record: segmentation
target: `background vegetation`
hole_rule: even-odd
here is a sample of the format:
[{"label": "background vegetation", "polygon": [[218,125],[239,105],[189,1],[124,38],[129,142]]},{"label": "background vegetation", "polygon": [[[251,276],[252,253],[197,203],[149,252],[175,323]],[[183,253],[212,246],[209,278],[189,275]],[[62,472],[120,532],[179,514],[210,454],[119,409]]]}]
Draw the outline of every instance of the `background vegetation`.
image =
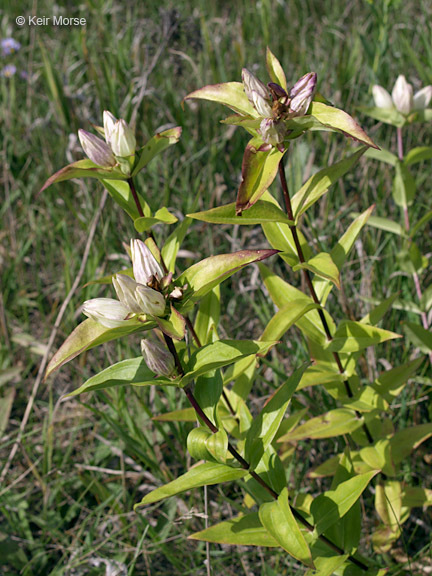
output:
[{"label": "background vegetation", "polygon": [[[139,338],[104,346],[70,364],[39,387],[16,455],[8,463],[57,314],[79,271],[91,223],[100,205],[103,190],[99,182],[86,180],[63,183],[38,193],[46,178],[68,162],[82,157],[76,130],[100,123],[104,108],[136,124],[137,141],[143,143],[155,132],[173,125],[183,125],[182,140],[140,174],[138,184],[153,209],[165,204],[179,215],[235,200],[246,134],[218,123],[225,111],[207,103],[180,105],[185,94],[208,83],[239,80],[243,65],[264,78],[266,44],[277,55],[292,80],[311,70],[318,72],[318,89],[329,100],[356,116],[377,144],[396,151],[395,130],[363,117],[357,107],[372,104],[371,87],[376,82],[390,90],[398,74],[405,74],[415,88],[432,83],[432,5],[425,1],[260,0],[174,2],[94,0],[56,5],[50,0],[29,2],[5,2],[0,13],[0,38],[12,37],[23,45],[18,52],[2,59],[18,69],[13,77],[0,77],[1,161],[0,298],[0,460],[8,469],[0,488],[0,573],[7,575],[205,574],[206,545],[187,540],[187,535],[204,527],[204,496],[201,490],[134,514],[132,507],[148,490],[181,474],[190,463],[184,446],[191,424],[164,423],[152,420],[153,416],[184,406],[180,390],[115,389],[61,403],[60,398],[109,363],[138,352]],[[368,227],[357,242],[345,272],[339,301],[329,303],[337,319],[339,307],[356,319],[368,311],[368,303],[398,290],[403,300],[415,298],[411,277],[397,271],[398,237]],[[376,203],[376,215],[401,219],[391,197],[392,168],[364,158],[353,173],[338,184],[314,213],[311,242],[326,249],[341,232],[340,222]],[[105,287],[86,283],[126,265],[122,243],[133,235],[132,225],[107,198],[79,285],[66,309],[53,348],[59,345],[81,318],[80,304],[88,298],[108,295]],[[257,337],[273,312],[256,270],[251,267],[222,286],[223,329],[228,337]],[[213,574],[295,574],[300,569],[285,554],[264,549],[211,546],[210,555]],[[185,266],[210,253],[265,246],[265,240],[255,228],[210,227],[196,221],[181,253]],[[431,515],[416,509],[394,554],[382,560],[396,574],[431,573]],[[305,178],[340,155],[344,138],[313,133],[294,146],[287,165],[291,189],[297,189]],[[306,357],[300,333],[292,329],[282,348],[269,359],[274,375],[264,367],[253,391],[261,399],[278,385],[278,373],[289,371]],[[423,372],[403,391],[398,428],[429,418],[430,381],[425,362]],[[416,352],[404,339],[379,347],[379,357],[369,354],[363,365],[364,377],[407,360]],[[213,521],[237,514],[242,495],[239,487],[226,485],[208,490],[208,512]],[[86,17],[86,27],[16,26],[15,17],[29,15]],[[325,443],[300,445],[292,480],[300,490],[305,470],[322,460]],[[412,222],[418,220],[430,204],[431,168],[425,163],[415,172],[419,193],[412,208]],[[406,462],[405,475],[430,485],[430,456],[426,443],[412,462]],[[320,413],[332,407],[331,400],[314,387],[293,404]],[[414,127],[405,131],[406,147],[430,143],[431,129]],[[409,311],[396,309],[386,317],[386,328],[400,332],[403,320],[418,320]],[[430,226],[424,230],[423,253],[430,244]],[[431,269],[421,278],[425,287],[431,283]],[[155,234],[163,239],[168,231],[160,227]],[[371,543],[365,540],[364,549],[372,551]]]}]

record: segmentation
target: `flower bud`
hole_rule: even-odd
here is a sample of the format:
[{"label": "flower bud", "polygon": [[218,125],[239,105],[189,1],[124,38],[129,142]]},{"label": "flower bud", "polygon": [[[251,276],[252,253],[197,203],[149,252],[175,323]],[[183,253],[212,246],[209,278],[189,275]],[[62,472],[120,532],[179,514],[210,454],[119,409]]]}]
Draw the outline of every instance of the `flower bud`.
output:
[{"label": "flower bud", "polygon": [[375,105],[378,108],[385,109],[389,109],[393,108],[393,102],[390,94],[382,87],[378,85],[374,85],[372,89],[372,93]]},{"label": "flower bud", "polygon": [[158,375],[171,376],[175,368],[175,361],[173,356],[166,347],[161,343],[147,339],[143,339],[141,342],[141,348],[142,354],[147,365],[151,371]]},{"label": "flower bud", "polygon": [[276,121],[272,119],[268,118],[264,118],[261,123],[258,131],[262,138],[264,142],[273,146],[276,146],[281,143],[284,139],[286,135],[286,129],[284,123],[280,121]]},{"label": "flower bud", "polygon": [[[135,136],[132,130],[125,121],[122,119],[117,121],[111,130],[109,137],[109,143],[115,156],[124,157],[135,155],[136,141]],[[108,127],[110,127],[110,119],[108,122]]]},{"label": "flower bud", "polygon": [[133,279],[128,276],[124,274],[116,274],[112,279],[113,285],[117,295],[121,303],[131,312],[138,314],[142,313],[141,307],[137,301],[135,296],[135,292],[137,284]]},{"label": "flower bud", "polygon": [[103,114],[103,120],[105,139],[108,144],[110,143],[110,137],[117,120],[112,114],[112,113],[106,110],[105,110]]},{"label": "flower bud", "polygon": [[150,281],[152,276],[155,276],[158,281],[160,281],[164,275],[163,269],[157,261],[145,243],[138,239],[131,239],[131,257],[133,265],[133,269],[135,280],[139,283],[145,285]]},{"label": "flower bud", "polygon": [[413,101],[413,110],[422,110],[426,109],[429,105],[432,98],[432,87],[430,84],[414,94]]},{"label": "flower bud", "polygon": [[310,72],[299,79],[290,91],[290,109],[294,116],[301,116],[305,115],[312,101],[316,89],[317,79],[316,73]]},{"label": "flower bud", "polygon": [[154,316],[162,316],[165,311],[165,299],[161,293],[149,287],[138,284],[135,290],[135,297],[141,310],[141,313],[146,314],[150,314]]},{"label": "flower bud", "polygon": [[115,328],[121,326],[126,322],[129,311],[122,303],[114,299],[108,298],[96,298],[84,302],[82,310],[85,315],[106,327],[111,328]]},{"label": "flower bud", "polygon": [[84,130],[80,129],[78,133],[81,145],[85,153],[92,162],[102,167],[112,167],[116,164],[116,160],[108,144],[96,136]]},{"label": "flower bud", "polygon": [[412,86],[408,83],[403,75],[400,75],[397,79],[392,92],[392,96],[393,102],[397,110],[402,114],[407,115],[411,112],[413,105],[413,91]]},{"label": "flower bud", "polygon": [[260,116],[268,118],[272,116],[272,109],[269,97],[269,93],[265,85],[245,68],[242,71],[242,77],[245,93],[248,99],[252,104]]}]

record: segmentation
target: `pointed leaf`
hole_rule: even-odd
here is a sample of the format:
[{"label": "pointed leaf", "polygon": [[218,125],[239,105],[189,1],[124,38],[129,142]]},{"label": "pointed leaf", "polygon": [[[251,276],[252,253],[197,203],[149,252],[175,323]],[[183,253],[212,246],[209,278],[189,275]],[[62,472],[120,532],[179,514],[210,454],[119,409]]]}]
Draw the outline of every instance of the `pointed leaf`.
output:
[{"label": "pointed leaf", "polygon": [[395,333],[383,329],[353,321],[343,321],[334,333],[333,340],[328,343],[324,348],[332,352],[349,353],[359,351],[371,346],[384,342],[391,339],[400,338],[402,337]]},{"label": "pointed leaf", "polygon": [[362,106],[358,108],[362,111],[361,112],[369,116],[374,119],[384,123],[392,125],[396,127],[402,127],[406,122],[406,118],[395,108],[387,109],[375,107],[364,107]]},{"label": "pointed leaf", "polygon": [[398,160],[398,157],[389,151],[384,149],[376,149],[370,148],[365,152],[365,157],[370,158],[368,159],[373,159],[395,166]]},{"label": "pointed leaf", "polygon": [[233,468],[223,464],[208,462],[206,463],[197,465],[183,475],[171,482],[154,490],[145,496],[140,503],[136,504],[134,510],[142,506],[154,503],[167,498],[195,488],[232,481],[243,477],[247,472],[245,469]]},{"label": "pointed leaf", "polygon": [[324,125],[332,129],[340,132],[373,148],[378,148],[374,143],[352,117],[345,112],[336,108],[329,106],[320,102],[312,102],[310,112],[311,115]]},{"label": "pointed leaf", "polygon": [[410,508],[417,507],[432,506],[432,490],[427,488],[419,487],[411,487],[407,486],[403,491],[402,496],[402,506]]},{"label": "pointed leaf", "polygon": [[169,271],[174,273],[175,269],[175,264],[179,248],[185,237],[192,222],[192,219],[186,217],[175,229],[167,239],[162,247],[161,254],[164,261]]},{"label": "pointed leaf", "polygon": [[307,269],[321,278],[332,281],[340,289],[340,277],[339,270],[329,253],[321,252],[306,262],[298,264],[292,267],[294,271],[301,269]]},{"label": "pointed leaf", "polygon": [[227,106],[236,112],[253,117],[259,116],[255,109],[249,101],[244,91],[243,84],[238,82],[229,82],[225,83],[212,85],[208,85],[187,95],[184,100],[191,99],[201,99],[220,103]]},{"label": "pointed leaf", "polygon": [[429,330],[427,330],[418,324],[410,322],[406,322],[404,325],[404,330],[407,336],[414,346],[418,347],[423,353],[427,354],[432,352],[432,332]]},{"label": "pointed leaf", "polygon": [[272,318],[269,322],[261,335],[260,340],[267,341],[273,340],[274,341],[279,340],[284,335],[286,331],[309,311],[320,308],[321,307],[305,298],[300,299],[295,299],[289,304],[280,309]]},{"label": "pointed leaf", "polygon": [[190,408],[186,408],[172,411],[154,416],[153,416],[152,420],[166,422],[196,422],[197,418],[195,411],[191,406]]},{"label": "pointed leaf", "polygon": [[189,214],[189,217],[202,221],[211,223],[224,224],[253,225],[260,224],[264,222],[280,222],[288,224],[293,224],[282,210],[276,205],[270,202],[262,200],[258,200],[258,202],[249,208],[239,216],[236,215],[236,204],[233,203],[217,207],[207,211]]},{"label": "pointed leaf", "polygon": [[421,162],[425,160],[428,160],[432,158],[432,147],[415,147],[408,151],[404,159],[404,164],[408,166],[417,163]]},{"label": "pointed leaf", "polygon": [[[124,180],[103,179],[101,182],[110,195],[119,206],[134,220],[139,218],[139,213],[134,199],[131,192],[128,182]],[[141,206],[145,214],[148,210],[150,214],[150,209],[142,197],[137,193]]]},{"label": "pointed leaf", "polygon": [[343,408],[333,410],[314,418],[310,419],[285,435],[279,438],[279,442],[300,440],[307,438],[314,439],[335,437],[340,435],[349,433],[363,425],[363,419],[358,417],[354,410]]},{"label": "pointed leaf", "polygon": [[260,506],[259,513],[259,517],[263,525],[269,533],[280,545],[287,553],[308,566],[314,567],[310,550],[296,521],[291,510],[288,500],[288,492],[286,487],[281,493],[277,501],[265,503]]},{"label": "pointed leaf", "polygon": [[59,170],[48,179],[40,190],[42,192],[53,184],[75,178],[88,177],[96,178],[100,180],[107,179],[113,180],[117,179],[122,180],[126,180],[126,176],[118,170],[113,168],[111,169],[103,168],[95,164],[90,159],[83,159],[68,165]]},{"label": "pointed leaf", "polygon": [[266,62],[267,70],[272,81],[273,82],[279,85],[286,91],[288,90],[287,85],[285,74],[281,65],[279,61],[276,57],[271,51],[269,47],[267,47],[266,52]]},{"label": "pointed leaf", "polygon": [[381,373],[372,385],[379,394],[389,402],[399,395],[408,381],[417,371],[425,359],[421,357],[392,369]]},{"label": "pointed leaf", "polygon": [[390,441],[394,463],[397,464],[403,461],[414,450],[422,443],[432,436],[432,422],[420,425],[406,428],[398,432],[392,437]]},{"label": "pointed leaf", "polygon": [[[387,218],[371,216],[368,221],[368,224],[373,227],[379,229],[392,233],[399,236],[405,236],[405,231],[402,226],[398,223],[391,220]],[[352,216],[356,216],[359,214],[352,214]]]},{"label": "pointed leaf", "polygon": [[416,184],[414,178],[405,165],[400,162],[396,163],[396,174],[394,179],[392,192],[395,203],[402,208],[409,206],[413,203],[416,191]]},{"label": "pointed leaf", "polygon": [[154,217],[139,217],[134,220],[134,225],[136,230],[141,233],[146,231],[150,229],[153,225],[160,223],[173,224],[179,220],[175,216],[168,211],[166,207],[163,207],[155,213]]},{"label": "pointed leaf", "polygon": [[280,152],[276,147],[272,147],[269,151],[260,151],[259,148],[262,144],[262,140],[254,138],[247,144],[244,154],[242,165],[242,178],[236,202],[236,213],[240,214],[258,201],[274,180],[278,171],[279,164],[286,150]]},{"label": "pointed leaf", "polygon": [[182,340],[184,338],[186,330],[186,322],[184,317],[171,305],[171,313],[169,319],[164,319],[157,317],[152,316],[152,318],[158,325],[162,332],[166,334],[170,337],[178,340]]},{"label": "pointed leaf", "polygon": [[139,173],[154,157],[162,152],[170,146],[177,143],[181,137],[182,129],[181,127],[176,127],[154,135],[146,144],[146,145],[137,151],[135,155],[135,164],[132,173],[132,177]]}]

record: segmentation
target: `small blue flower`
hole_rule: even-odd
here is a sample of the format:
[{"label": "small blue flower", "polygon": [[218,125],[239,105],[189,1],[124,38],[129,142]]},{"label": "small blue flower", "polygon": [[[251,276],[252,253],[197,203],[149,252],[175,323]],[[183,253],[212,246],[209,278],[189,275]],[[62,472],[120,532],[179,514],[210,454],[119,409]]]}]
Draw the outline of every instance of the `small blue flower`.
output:
[{"label": "small blue flower", "polygon": [[0,43],[3,56],[7,56],[12,54],[16,52],[21,48],[21,44],[17,41],[12,38],[1,39]]},{"label": "small blue flower", "polygon": [[7,65],[1,70],[0,75],[3,77],[9,78],[15,75],[16,71],[17,71],[16,66],[15,66],[11,64]]}]

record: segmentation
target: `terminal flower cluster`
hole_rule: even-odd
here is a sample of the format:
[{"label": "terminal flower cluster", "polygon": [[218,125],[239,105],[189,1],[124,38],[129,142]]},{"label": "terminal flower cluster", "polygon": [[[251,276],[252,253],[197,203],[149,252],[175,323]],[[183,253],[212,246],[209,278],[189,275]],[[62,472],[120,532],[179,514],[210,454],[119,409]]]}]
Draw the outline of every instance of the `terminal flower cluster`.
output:
[{"label": "terminal flower cluster", "polygon": [[391,95],[386,89],[379,85],[374,85],[372,90],[375,106],[382,109],[395,109],[406,117],[412,112],[426,109],[430,104],[432,97],[432,86],[430,85],[423,88],[414,94],[412,85],[407,82],[405,76],[399,75],[394,85]]}]

